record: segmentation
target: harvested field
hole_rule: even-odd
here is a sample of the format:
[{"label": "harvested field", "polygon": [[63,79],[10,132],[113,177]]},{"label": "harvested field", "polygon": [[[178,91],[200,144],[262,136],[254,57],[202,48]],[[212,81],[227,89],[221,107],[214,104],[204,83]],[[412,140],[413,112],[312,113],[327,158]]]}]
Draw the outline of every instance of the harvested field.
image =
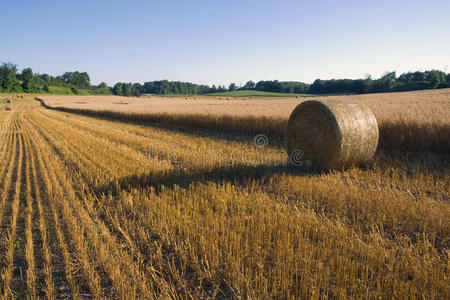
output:
[{"label": "harvested field", "polygon": [[[6,298],[189,298],[278,298],[282,299],[309,298],[414,298],[445,299],[449,297],[450,257],[450,155],[445,150],[444,137],[433,136],[438,131],[425,133],[427,137],[441,146],[440,151],[429,151],[424,144],[404,145],[401,135],[412,134],[411,127],[400,127],[413,122],[418,125],[448,126],[450,94],[448,90],[356,96],[371,107],[384,124],[397,124],[398,131],[387,135],[398,148],[380,147],[371,163],[342,172],[306,173],[287,164],[283,141],[269,138],[269,146],[255,147],[252,136],[244,127],[272,118],[281,124],[298,103],[299,99],[231,101],[228,108],[218,100],[164,100],[109,97],[90,97],[42,96],[46,105],[82,109],[74,112],[46,109],[37,101],[26,99],[16,104],[13,111],[0,111],[0,294]],[[203,121],[196,120],[209,104],[210,122],[222,114],[230,114],[228,121],[240,121],[241,130],[228,131],[224,121],[211,129],[194,127]],[[153,127],[134,116],[140,113],[160,115]],[[115,113],[128,113],[127,122],[118,122]],[[79,115],[84,109],[89,109],[93,116]],[[111,111],[99,118],[96,110]],[[113,102],[126,102],[130,104],[108,105]],[[140,100],[150,104],[140,106]]]},{"label": "harvested field", "polygon": [[[348,99],[352,101],[360,101],[368,106],[373,112],[379,121],[391,120],[411,120],[425,122],[446,121],[450,112],[450,89],[431,90],[395,93],[366,94],[358,95],[296,98],[255,98],[242,100],[238,98],[228,101],[210,97],[197,97],[197,101],[191,98],[177,97],[170,98],[154,96],[150,98],[144,97],[98,96],[76,96],[54,95],[41,95],[47,106],[95,110],[104,110],[116,112],[143,114],[156,114],[160,113],[177,114],[231,115],[236,116],[245,116],[287,119],[294,108],[303,101],[311,99]],[[128,105],[116,106],[111,104],[123,102]]]},{"label": "harvested field", "polygon": [[[283,140],[287,119],[294,108],[303,101],[311,99],[324,99],[346,101],[358,101],[367,105],[375,115],[379,126],[380,136],[380,147],[400,150],[411,149],[428,150],[442,152],[450,152],[450,89],[441,89],[398,93],[387,93],[341,96],[319,97],[297,99],[293,98],[276,98],[222,101],[209,97],[203,97],[198,100],[184,100],[184,98],[142,98],[107,96],[40,96],[47,107],[73,112],[115,119],[152,124],[159,123],[182,127],[189,126],[202,129],[254,134],[263,133],[279,141]],[[114,105],[118,102],[127,102],[127,105]],[[79,104],[81,98],[86,104]]]}]

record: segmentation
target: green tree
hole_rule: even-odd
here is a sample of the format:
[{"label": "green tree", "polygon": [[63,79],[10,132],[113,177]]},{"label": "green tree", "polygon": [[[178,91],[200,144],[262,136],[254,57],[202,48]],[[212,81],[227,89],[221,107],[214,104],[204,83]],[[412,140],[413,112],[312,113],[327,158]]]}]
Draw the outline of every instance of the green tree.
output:
[{"label": "green tree", "polygon": [[131,83],[124,83],[122,87],[122,95],[125,96],[131,96],[132,94],[132,88]]},{"label": "green tree", "polygon": [[110,94],[110,92],[109,88],[105,82],[100,83],[97,87],[96,90],[96,92],[99,94]]},{"label": "green tree", "polygon": [[43,91],[48,92],[50,92],[49,86],[46,82],[43,87]]},{"label": "green tree", "polygon": [[166,80],[164,80],[160,82],[160,89],[159,94],[170,94],[171,92],[171,87],[170,83]]},{"label": "green tree", "polygon": [[16,75],[17,73],[17,66],[10,63],[3,63],[0,67],[0,90],[6,92],[19,92],[21,91],[21,87],[19,83],[19,81]]},{"label": "green tree", "polygon": [[248,90],[254,89],[256,84],[254,84],[256,83],[252,81],[248,81],[243,87],[243,89]]},{"label": "green tree", "polygon": [[21,74],[20,77],[22,81],[22,87],[24,91],[29,93],[32,92],[36,92],[38,89],[35,83],[35,82],[32,70],[31,68],[26,68],[24,69],[23,69]]},{"label": "green tree", "polygon": [[132,86],[132,95],[135,96],[141,96],[141,94],[143,90],[143,86],[139,83],[134,83]]},{"label": "green tree", "polygon": [[229,86],[228,90],[231,91],[235,91],[236,89],[236,84],[235,83],[231,83]]},{"label": "green tree", "polygon": [[385,92],[394,90],[396,86],[396,72],[386,72],[380,79],[376,80],[374,80],[373,86],[374,92]]},{"label": "green tree", "polygon": [[116,95],[122,95],[123,84],[120,82],[118,83],[116,83],[113,88],[113,94]]},{"label": "green tree", "polygon": [[51,79],[49,75],[48,74],[45,74],[41,75],[42,80],[46,83],[49,84]]},{"label": "green tree", "polygon": [[79,73],[81,72],[76,71],[74,72],[67,72],[62,75],[62,78],[65,83],[75,86],[82,89],[90,89],[91,85],[90,84],[90,80],[89,75],[85,72]]},{"label": "green tree", "polygon": [[426,73],[426,76],[430,84],[430,88],[435,89],[439,87],[445,87],[446,79],[446,74],[441,71],[436,70],[432,70],[424,73]]}]

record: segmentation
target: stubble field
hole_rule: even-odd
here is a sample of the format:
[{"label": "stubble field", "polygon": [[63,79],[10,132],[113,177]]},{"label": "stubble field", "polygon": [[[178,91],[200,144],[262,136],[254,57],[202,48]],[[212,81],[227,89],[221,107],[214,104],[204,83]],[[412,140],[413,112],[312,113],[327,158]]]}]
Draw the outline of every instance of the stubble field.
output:
[{"label": "stubble field", "polygon": [[[62,111],[47,108],[38,101],[24,99],[7,112],[0,103],[0,290],[3,297],[30,298],[255,298],[341,298],[448,298],[450,269],[450,175],[448,146],[450,94],[448,90],[353,96],[368,104],[377,116],[382,137],[373,163],[348,170],[322,173],[308,173],[289,165],[283,147],[282,130],[289,113],[302,99],[253,99],[237,100],[199,99],[195,100],[49,96],[38,96],[47,107],[63,106]],[[264,148],[253,145],[254,133],[268,134],[269,142]],[[122,104],[142,100],[150,104]]]},{"label": "stubble field", "polygon": [[312,98],[317,99],[345,99],[361,101],[370,107],[379,121],[403,119],[419,120],[427,122],[448,119],[449,107],[450,89],[429,90],[408,92],[352,95],[307,97],[223,97],[200,96],[178,97],[160,97],[156,95],[147,97],[96,96],[41,95],[41,98],[49,105],[53,107],[61,107],[78,109],[105,110],[116,112],[143,114],[154,114],[159,113],[180,114],[227,115],[250,117],[288,118],[293,109],[301,102]]}]

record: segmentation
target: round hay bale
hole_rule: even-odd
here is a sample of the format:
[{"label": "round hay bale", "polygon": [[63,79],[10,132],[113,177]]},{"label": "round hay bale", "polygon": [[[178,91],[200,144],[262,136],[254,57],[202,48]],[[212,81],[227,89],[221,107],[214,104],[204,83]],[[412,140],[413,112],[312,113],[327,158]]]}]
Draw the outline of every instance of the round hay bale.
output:
[{"label": "round hay bale", "polygon": [[375,117],[368,107],[361,103],[343,101],[321,100],[310,100],[299,104],[290,115],[285,133],[286,147],[291,162],[295,165],[310,168],[326,170],[347,168],[357,164],[367,162],[373,157],[378,144],[379,134],[377,122]]}]

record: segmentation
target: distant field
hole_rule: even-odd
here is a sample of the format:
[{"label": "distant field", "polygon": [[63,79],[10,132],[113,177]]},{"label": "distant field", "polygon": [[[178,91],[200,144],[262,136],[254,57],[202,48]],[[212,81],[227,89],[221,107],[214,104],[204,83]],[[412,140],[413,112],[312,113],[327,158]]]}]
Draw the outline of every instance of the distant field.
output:
[{"label": "distant field", "polygon": [[220,99],[206,96],[190,97],[187,100],[183,97],[175,97],[169,98],[157,96],[145,97],[97,96],[78,96],[42,95],[43,102],[52,107],[59,107],[98,111],[108,111],[135,114],[197,114],[219,116],[226,115],[230,116],[278,118],[287,119],[294,107],[303,101],[311,99],[344,99],[360,101],[368,105],[374,113],[380,122],[387,120],[419,121],[423,123],[436,122],[447,122],[450,111],[449,101],[450,97],[450,89],[439,89],[437,90],[429,90],[409,92],[332,96],[317,96],[298,99],[294,96],[285,98],[273,97],[261,97],[249,99],[235,98],[228,101],[224,98]]},{"label": "distant field", "polygon": [[283,138],[285,125],[292,110],[300,103],[309,99],[340,99],[365,103],[374,113],[378,121],[381,135],[380,140],[380,147],[392,147],[396,148],[413,147],[424,149],[450,149],[450,123],[449,119],[450,111],[450,89],[441,89],[396,93],[386,93],[355,95],[290,98],[269,97],[241,98],[234,98],[228,101],[224,98],[210,97],[205,96],[196,98],[175,97],[171,98],[156,97],[146,98],[110,96],[42,96],[43,101],[50,107],[72,110],[76,110],[93,115],[100,114],[105,117],[152,123],[165,123],[180,126],[192,126],[200,128],[252,133],[264,133],[268,135],[274,135],[279,141]]},{"label": "distant field", "polygon": [[309,94],[303,94],[287,93],[267,92],[263,91],[247,90],[240,90],[236,91],[226,92],[210,93],[205,95],[212,96],[237,97],[297,97],[295,96],[302,97],[315,96],[317,95]]}]

